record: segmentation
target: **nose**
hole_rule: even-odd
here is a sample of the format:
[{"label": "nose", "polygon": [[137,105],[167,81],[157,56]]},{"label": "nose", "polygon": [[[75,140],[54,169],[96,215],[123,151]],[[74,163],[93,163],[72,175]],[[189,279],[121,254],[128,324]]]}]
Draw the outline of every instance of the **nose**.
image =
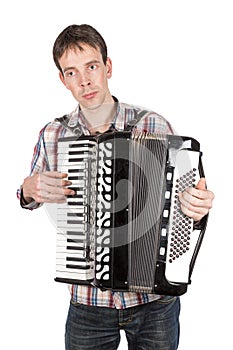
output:
[{"label": "nose", "polygon": [[82,74],[80,78],[82,79],[80,79],[80,83],[81,87],[83,87],[90,86],[91,84],[91,82],[88,75],[86,74]]}]

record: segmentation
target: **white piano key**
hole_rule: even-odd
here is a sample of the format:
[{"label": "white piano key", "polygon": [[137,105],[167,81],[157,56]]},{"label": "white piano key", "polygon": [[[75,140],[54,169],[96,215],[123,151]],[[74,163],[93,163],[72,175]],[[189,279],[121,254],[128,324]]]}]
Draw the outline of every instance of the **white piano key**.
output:
[{"label": "white piano key", "polygon": [[58,143],[58,147],[59,151],[63,149],[69,149],[81,147],[86,144],[86,145],[95,146],[96,146],[96,142],[92,140],[83,140],[77,139],[79,140],[75,140],[67,142],[62,142],[62,141]]},{"label": "white piano key", "polygon": [[69,165],[71,163],[73,159],[80,159],[85,162],[85,160],[87,161],[92,158],[94,159],[97,157],[92,153],[86,153],[82,154],[68,154],[70,155],[62,154],[58,154],[57,158],[59,163],[60,161],[64,165],[66,161]]},{"label": "white piano key", "polygon": [[86,187],[87,183],[87,180],[86,179],[82,179],[78,180],[74,179],[75,180],[71,180],[72,184],[72,186],[83,187],[83,188]]},{"label": "white piano key", "polygon": [[[77,205],[75,206],[75,210],[70,211],[70,206],[68,205],[61,207],[58,208],[58,216],[63,215],[65,212],[66,216],[69,212],[75,213],[73,212],[82,213],[86,213],[87,211],[88,210],[86,205]],[[73,200],[77,200],[76,198]]]},{"label": "white piano key", "polygon": [[[67,212],[71,211],[72,207],[72,205],[70,205],[66,202],[67,203],[61,203],[57,204],[57,212],[59,216],[59,213],[63,211],[67,211]],[[81,205],[77,204],[76,204],[73,209],[77,209],[84,206],[85,205],[79,204]],[[75,199],[71,201],[73,202],[74,201],[79,202],[79,199],[77,198],[73,198]],[[72,211],[73,213],[73,210]]]},{"label": "white piano key", "polygon": [[75,270],[68,269],[65,267],[57,266],[56,269],[56,278],[69,279],[86,281],[89,280],[93,280],[94,278],[94,269],[91,269],[87,271],[83,270]]},{"label": "white piano key", "polygon": [[59,148],[59,153],[69,154],[71,152],[93,152],[94,147],[85,146],[82,144],[75,147],[64,147]]},{"label": "white piano key", "polygon": [[[81,179],[87,178],[89,176],[86,174],[82,175],[81,173],[81,169],[83,172],[83,168],[82,170],[81,168],[79,173],[78,169],[75,169],[76,172],[75,173],[73,168],[71,173],[69,170],[69,167],[65,167],[58,170],[61,172],[63,172],[67,174],[67,178],[65,179],[73,178],[75,176],[80,178]],[[77,166],[74,167],[77,168]]]},{"label": "white piano key", "polygon": [[67,224],[67,222],[65,221],[58,221],[58,223],[57,227],[59,230],[63,230],[63,231],[68,229],[72,229],[73,228],[75,230],[86,231],[86,226],[83,222],[83,225],[82,223],[78,224]]},{"label": "white piano key", "polygon": [[84,162],[80,162],[77,164],[68,164],[68,166],[65,166],[64,163],[59,164],[58,162],[58,166],[60,172],[61,171],[68,172],[68,170],[76,170],[77,172],[77,174],[82,171],[87,172],[88,166],[88,164]]}]

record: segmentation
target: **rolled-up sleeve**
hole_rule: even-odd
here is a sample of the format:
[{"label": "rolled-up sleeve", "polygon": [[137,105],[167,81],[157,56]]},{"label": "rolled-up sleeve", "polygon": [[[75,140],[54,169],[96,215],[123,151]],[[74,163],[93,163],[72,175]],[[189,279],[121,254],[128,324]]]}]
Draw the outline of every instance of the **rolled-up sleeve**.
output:
[{"label": "rolled-up sleeve", "polygon": [[[32,176],[33,174],[41,172],[50,170],[49,160],[48,159],[46,142],[45,137],[45,133],[50,123],[49,123],[42,129],[41,130],[39,134],[38,140],[34,148],[33,157],[31,163],[31,167],[29,176]],[[43,204],[35,202],[34,200],[29,203],[26,202],[23,195],[23,189],[21,184],[17,190],[17,198],[19,199],[21,207],[27,209],[31,209],[29,210],[35,209],[41,206]],[[51,141],[49,144],[50,148],[51,146]]]}]

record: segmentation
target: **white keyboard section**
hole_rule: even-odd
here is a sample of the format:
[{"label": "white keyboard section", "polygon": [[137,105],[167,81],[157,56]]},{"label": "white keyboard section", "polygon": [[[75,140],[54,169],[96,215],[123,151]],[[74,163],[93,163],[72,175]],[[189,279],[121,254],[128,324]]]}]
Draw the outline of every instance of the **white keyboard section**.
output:
[{"label": "white keyboard section", "polygon": [[[92,224],[95,222],[95,213],[96,165],[96,142],[88,140],[75,140],[77,141],[64,142],[62,141],[58,143],[58,171],[68,173],[68,178],[72,183],[70,187],[77,193],[73,196],[68,196],[66,203],[57,205],[57,233],[56,256],[56,278],[82,280],[93,280],[95,276],[94,266],[95,252],[95,225]],[[91,187],[94,189],[88,191]]]}]

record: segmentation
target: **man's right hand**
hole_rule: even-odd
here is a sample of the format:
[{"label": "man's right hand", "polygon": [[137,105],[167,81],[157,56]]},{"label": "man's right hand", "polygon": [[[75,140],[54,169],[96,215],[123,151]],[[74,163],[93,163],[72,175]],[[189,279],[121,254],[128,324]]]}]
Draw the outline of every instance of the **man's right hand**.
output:
[{"label": "man's right hand", "polygon": [[41,173],[37,173],[33,175],[26,178],[25,179],[22,186],[23,190],[23,196],[26,202],[29,203],[34,200],[38,203],[62,203],[66,201],[66,195],[75,195],[75,192],[67,187],[72,184],[70,181],[66,180],[67,174],[55,171],[48,171]]}]

